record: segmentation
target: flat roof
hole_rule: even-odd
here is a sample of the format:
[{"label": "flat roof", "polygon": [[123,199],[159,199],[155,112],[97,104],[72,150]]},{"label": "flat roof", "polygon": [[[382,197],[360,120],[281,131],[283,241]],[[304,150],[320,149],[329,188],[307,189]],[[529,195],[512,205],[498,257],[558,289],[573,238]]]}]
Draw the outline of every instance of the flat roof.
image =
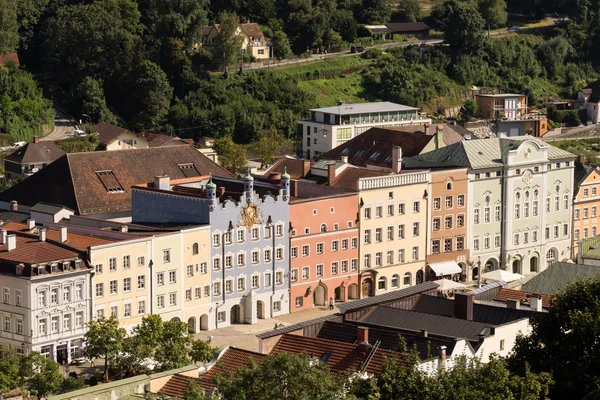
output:
[{"label": "flat roof", "polygon": [[524,97],[527,95],[523,94],[512,94],[508,93],[510,94],[480,94],[477,96],[490,97]]},{"label": "flat roof", "polygon": [[345,104],[342,105],[322,108],[310,109],[309,111],[328,113],[338,115],[347,115],[367,113],[382,112],[405,111],[414,111],[419,110],[418,108],[389,102],[373,102],[369,103]]}]

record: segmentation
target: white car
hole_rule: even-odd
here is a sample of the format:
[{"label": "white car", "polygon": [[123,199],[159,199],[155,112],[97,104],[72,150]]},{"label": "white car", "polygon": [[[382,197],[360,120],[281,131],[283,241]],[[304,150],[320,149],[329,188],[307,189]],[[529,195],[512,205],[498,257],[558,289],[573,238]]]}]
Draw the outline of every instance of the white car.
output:
[{"label": "white car", "polygon": [[77,137],[85,137],[86,135],[85,131],[77,129],[75,130],[74,131],[74,136]]},{"label": "white car", "polygon": [[25,143],[27,142],[21,141],[17,142],[15,142],[13,146],[15,148],[19,148],[27,144]]}]

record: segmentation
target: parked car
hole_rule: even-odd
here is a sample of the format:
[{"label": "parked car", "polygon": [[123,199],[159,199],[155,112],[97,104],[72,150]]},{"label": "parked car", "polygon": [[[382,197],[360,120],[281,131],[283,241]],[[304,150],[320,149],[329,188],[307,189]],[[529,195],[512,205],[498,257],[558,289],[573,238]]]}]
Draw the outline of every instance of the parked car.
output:
[{"label": "parked car", "polygon": [[79,129],[75,129],[77,130],[74,130],[74,136],[77,137],[85,137],[86,135],[85,131]]},{"label": "parked car", "polygon": [[352,46],[350,50],[352,54],[353,53],[360,53],[365,51],[364,47],[362,46]]},{"label": "parked car", "polygon": [[27,144],[25,143],[27,142],[21,141],[17,142],[15,142],[13,146],[15,148],[19,148]]},{"label": "parked car", "polygon": [[516,26],[514,26],[510,28],[507,30],[510,32],[516,32],[520,31],[520,27]]}]

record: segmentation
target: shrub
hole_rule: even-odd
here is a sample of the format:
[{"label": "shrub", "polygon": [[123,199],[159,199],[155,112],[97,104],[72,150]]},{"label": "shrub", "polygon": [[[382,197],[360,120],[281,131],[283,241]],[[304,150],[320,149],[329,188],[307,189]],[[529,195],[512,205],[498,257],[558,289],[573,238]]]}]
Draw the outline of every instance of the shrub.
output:
[{"label": "shrub", "polygon": [[381,49],[377,48],[370,48],[362,54],[362,58],[367,59],[376,59],[380,57],[383,53]]},{"label": "shrub", "polygon": [[564,124],[568,126],[578,126],[582,123],[579,114],[579,110],[558,110],[551,113],[550,117],[553,121]]}]

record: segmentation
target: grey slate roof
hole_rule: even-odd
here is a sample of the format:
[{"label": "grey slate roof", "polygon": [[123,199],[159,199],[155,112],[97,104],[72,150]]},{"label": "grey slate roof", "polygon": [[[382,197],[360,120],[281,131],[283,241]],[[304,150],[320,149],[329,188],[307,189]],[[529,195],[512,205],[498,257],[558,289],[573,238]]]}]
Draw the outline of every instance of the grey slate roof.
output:
[{"label": "grey slate roof", "polygon": [[537,275],[522,285],[521,290],[531,292],[553,295],[558,294],[564,287],[581,279],[590,279],[596,277],[600,272],[600,267],[596,266],[566,263],[559,262],[553,264],[548,268]]},{"label": "grey slate roof", "polygon": [[362,324],[373,325],[396,329],[404,329],[416,332],[420,332],[425,329],[431,334],[454,338],[461,338],[471,340],[477,340],[481,334],[485,334],[489,333],[489,325],[478,322],[471,321],[439,315],[430,314],[404,310],[390,307],[380,306],[370,311],[358,320]]},{"label": "grey slate roof", "polygon": [[349,311],[360,309],[362,308],[375,306],[388,303],[408,297],[437,290],[439,285],[432,281],[431,281],[413,286],[407,288],[389,292],[377,296],[364,298],[359,300],[341,304],[336,304],[337,307],[341,312],[343,314]]},{"label": "grey slate roof", "polygon": [[[399,337],[401,334],[406,343],[406,350],[416,349],[421,359],[424,360],[439,354],[441,346],[447,346],[447,355],[451,355],[456,344],[456,339],[424,337],[421,332],[402,332],[398,330],[382,329],[374,327],[369,327],[368,332],[368,342],[373,345],[380,340],[380,348],[397,352],[400,351],[400,342]],[[349,343],[356,343],[357,339],[357,333],[360,323],[347,323],[327,321],[322,326],[317,336],[319,338],[344,342]]]},{"label": "grey slate roof", "polygon": [[32,211],[38,212],[40,213],[51,214],[53,215],[65,209],[70,211],[74,211],[64,206],[40,202],[29,209]]},{"label": "grey slate roof", "polygon": [[[525,318],[531,318],[535,316],[535,312],[527,310],[513,309],[475,303],[473,309],[473,321],[479,323],[485,324],[489,326],[497,326]],[[454,318],[454,301],[441,297],[422,295],[412,307],[413,312],[444,316]]]},{"label": "grey slate roof", "polygon": [[329,315],[310,320],[301,322],[296,324],[283,327],[272,330],[256,335],[256,337],[260,339],[264,339],[281,335],[301,329],[305,327],[320,323],[326,321],[337,319],[341,319],[340,314],[331,314]]},{"label": "grey slate roof", "polygon": [[534,137],[528,136],[518,136],[520,137],[479,139],[474,140],[464,141],[429,152],[405,159],[405,163],[407,167],[419,167],[437,165],[468,167],[472,169],[479,169],[503,167],[502,157],[510,151],[516,149],[525,141],[532,141],[543,147],[548,147],[548,159],[551,160],[571,158],[576,158],[576,156],[568,152],[546,143]]},{"label": "grey slate roof", "polygon": [[348,115],[366,113],[368,113],[398,111],[411,111],[418,110],[418,108],[389,102],[371,102],[369,103],[345,104],[339,106],[311,109],[308,111],[313,111],[327,113],[337,115]]}]

